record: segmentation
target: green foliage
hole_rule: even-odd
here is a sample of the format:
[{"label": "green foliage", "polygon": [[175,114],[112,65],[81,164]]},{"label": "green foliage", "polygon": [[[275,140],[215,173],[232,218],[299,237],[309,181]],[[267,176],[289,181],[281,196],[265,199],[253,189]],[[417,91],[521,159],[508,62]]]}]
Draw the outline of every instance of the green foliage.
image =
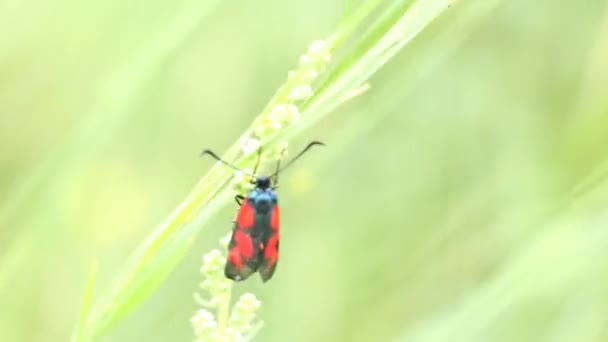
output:
[{"label": "green foliage", "polygon": [[[255,119],[250,128],[229,150],[224,158],[231,160],[241,150],[245,152],[236,165],[242,165],[253,156],[256,149],[248,148],[253,140],[265,150],[271,149],[274,143],[288,140],[329,113],[345,100],[351,98],[348,94],[361,86],[363,82],[392,57],[398,49],[447,7],[447,1],[432,2],[415,2],[411,9],[414,14],[409,14],[407,6],[390,6],[384,14],[394,20],[383,20],[367,29],[363,28],[366,39],[376,43],[356,45],[352,54],[362,55],[360,62],[347,61],[350,65],[343,68],[344,72],[338,77],[328,78],[321,91],[317,93],[314,84],[315,79],[322,74],[331,54],[352,30],[338,29],[338,38],[331,38],[326,41],[315,41],[301,58],[298,69],[291,71],[285,84],[280,88],[259,117]],[[168,274],[185,253],[205,221],[211,215],[207,213],[221,191],[232,175],[230,170],[218,163],[200,182],[176,210],[141,244],[122,273],[118,275],[116,289],[103,301],[96,305],[92,319],[86,329],[91,331],[90,336],[99,336],[141,303]],[[362,9],[344,22],[343,26],[354,27],[376,8],[376,1],[362,4]],[[301,116],[296,105],[301,103],[305,109]],[[198,219],[195,225],[191,223]],[[287,110],[291,106],[295,109]]]},{"label": "green foliage", "polygon": [[[203,287],[203,305],[216,296],[222,305],[203,308],[191,320],[198,338],[223,330],[265,341],[605,341],[607,233],[606,108],[608,14],[604,2],[579,2],[471,0],[454,1],[409,1],[283,2],[152,1],[140,4],[119,1],[53,2],[52,11],[44,1],[28,1],[0,3],[3,35],[0,45],[0,249],[0,341],[62,341],[69,340],[148,341],[193,340],[188,318],[198,310],[190,297],[200,280],[200,260],[229,229],[234,208],[225,209],[236,190],[246,191],[242,176],[216,164],[208,173],[209,161],[196,158],[202,147],[225,150],[224,158],[250,170],[257,146],[264,146],[263,167],[271,167],[279,154],[314,139],[324,141],[327,147],[281,176],[282,227],[281,258],[274,278],[263,286],[253,279],[212,295]],[[297,60],[290,78],[267,100]],[[223,255],[214,260],[217,281]],[[91,272],[91,259],[100,262]],[[231,307],[230,298],[243,298]]]},{"label": "green foliage", "polygon": [[195,299],[201,307],[191,319],[192,326],[198,341],[220,342],[247,341],[252,340],[263,325],[262,320],[256,320],[256,315],[262,303],[252,293],[244,293],[230,309],[233,281],[224,277],[224,267],[226,259],[226,251],[230,238],[230,234],[220,240],[222,251],[214,249],[203,256],[203,264],[200,270],[205,280],[200,284],[203,294],[195,293]]}]

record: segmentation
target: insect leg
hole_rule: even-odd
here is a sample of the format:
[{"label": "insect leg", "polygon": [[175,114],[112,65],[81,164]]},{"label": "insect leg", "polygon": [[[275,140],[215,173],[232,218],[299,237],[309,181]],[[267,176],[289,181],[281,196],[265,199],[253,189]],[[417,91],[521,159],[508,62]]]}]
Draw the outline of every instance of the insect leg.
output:
[{"label": "insect leg", "polygon": [[240,207],[242,202],[245,197],[239,194],[237,194],[234,198],[236,203],[237,203]]},{"label": "insect leg", "polygon": [[258,153],[256,163],[254,167],[252,175],[251,184],[256,184],[256,178],[257,170],[259,166],[261,158],[262,151],[260,147],[258,150]]}]

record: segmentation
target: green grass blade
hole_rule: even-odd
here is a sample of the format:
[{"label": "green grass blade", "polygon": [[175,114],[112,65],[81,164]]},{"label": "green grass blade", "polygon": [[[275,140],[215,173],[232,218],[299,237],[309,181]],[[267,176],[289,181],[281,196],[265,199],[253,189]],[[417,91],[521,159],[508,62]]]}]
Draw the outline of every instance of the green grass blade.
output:
[{"label": "green grass blade", "polygon": [[[96,335],[101,335],[129,313],[148,297],[167,276],[189,249],[201,227],[226,201],[228,197],[220,196],[214,200],[199,217],[193,218],[187,215],[190,207],[199,203],[190,197],[180,206],[176,210],[173,215],[175,219],[166,221],[157,228],[137,250],[121,274],[118,279],[123,281],[104,300],[98,304],[96,314],[92,323],[92,329]],[[185,224],[184,229],[177,230],[180,224]],[[207,192],[209,197],[216,197]],[[183,221],[193,219],[188,223]]]},{"label": "green grass blade", "polygon": [[92,300],[97,276],[98,266],[97,262],[94,262],[90,269],[84,295],[83,298],[82,305],[77,325],[73,339],[74,342],[84,342],[89,341],[91,336],[90,332],[86,330],[87,326],[86,323],[89,318],[90,306]]},{"label": "green grass blade", "polygon": [[[141,304],[165,278],[183,256],[205,223],[229,196],[220,196],[234,173],[217,163],[178,207],[136,250],[127,266],[117,277],[118,285],[96,308],[92,327],[96,335],[101,335],[127,314]],[[350,63],[339,76],[327,82],[325,90],[312,97],[303,107],[302,117],[295,123],[261,137],[261,142],[265,149],[271,148],[281,142],[290,140],[328,114],[340,104],[351,97],[353,89],[357,88],[396,54],[398,50],[447,7],[447,1],[416,1],[411,8],[419,11],[411,14],[408,6],[393,6],[384,14],[397,19],[391,26],[382,21],[383,31],[374,26],[370,28],[376,43],[365,45],[365,50],[360,53],[361,59],[357,63]],[[277,92],[262,113],[224,155],[225,160],[235,160],[236,166],[246,166],[252,162],[253,154],[241,156],[239,146],[252,135],[258,123],[264,121],[275,104],[292,103],[289,96],[297,85],[297,80],[290,79]],[[328,50],[332,51],[339,47],[349,36],[372,13],[378,8],[378,1],[370,0],[365,3],[327,40]]]},{"label": "green grass blade", "polygon": [[73,173],[82,163],[82,159],[91,158],[95,155],[95,151],[102,148],[106,142],[110,141],[113,135],[123,124],[130,114],[129,109],[133,101],[153,76],[191,36],[209,13],[219,4],[220,0],[202,1],[191,0],[164,26],[157,29],[158,34],[146,42],[110,74],[99,89],[96,102],[71,134],[44,159],[39,163],[36,169],[27,175],[10,190],[9,200],[0,205],[0,224],[4,223],[27,203],[28,198],[42,187],[49,175],[54,175],[53,182],[57,184],[69,183]]},{"label": "green grass blade", "polygon": [[[352,51],[349,55],[359,55],[358,61],[354,62],[348,58],[338,63],[337,70],[343,69],[336,78],[331,78],[321,85],[319,92],[304,105],[303,115],[310,119],[297,126],[288,127],[277,135],[269,137],[266,143],[271,144],[281,140],[288,140],[317,122],[325,115],[336,108],[346,100],[350,98],[348,94],[360,88],[367,80],[396,54],[400,49],[423,29],[448,8],[450,2],[446,0],[428,1],[418,0],[407,6],[406,1],[398,2],[403,6],[393,6],[384,14],[384,18],[398,18],[391,27],[381,20],[364,32],[364,36],[373,37],[374,43],[366,42],[356,48],[364,51]],[[397,11],[397,15],[389,11]],[[384,30],[378,30],[379,25]],[[342,63],[348,64],[343,68]]]},{"label": "green grass blade", "polygon": [[[557,313],[547,317],[547,322],[562,323],[558,318],[560,313],[567,317],[569,308],[562,306],[568,295],[580,290],[582,286],[605,293],[608,274],[606,270],[608,231],[605,227],[608,217],[604,210],[597,210],[593,208],[603,207],[608,199],[608,182],[604,181],[580,198],[580,202],[549,218],[539,224],[548,227],[524,243],[495,276],[469,293],[460,304],[431,317],[403,335],[400,340],[410,342],[436,342],[448,340],[469,341],[483,340],[486,335],[495,334],[497,322],[503,322],[507,330],[513,333],[512,340],[537,340],[538,332],[530,328],[539,322],[530,322],[530,326],[515,319],[505,320],[501,317],[525,317],[529,312],[529,302],[536,302],[551,306],[552,300],[556,302]],[[599,333],[605,325],[604,321],[595,320],[591,326],[586,326],[594,334]],[[551,324],[540,334],[544,336],[551,335]],[[587,333],[579,331],[575,335]],[[575,309],[577,314],[581,310]],[[558,336],[562,333],[554,333]]]}]

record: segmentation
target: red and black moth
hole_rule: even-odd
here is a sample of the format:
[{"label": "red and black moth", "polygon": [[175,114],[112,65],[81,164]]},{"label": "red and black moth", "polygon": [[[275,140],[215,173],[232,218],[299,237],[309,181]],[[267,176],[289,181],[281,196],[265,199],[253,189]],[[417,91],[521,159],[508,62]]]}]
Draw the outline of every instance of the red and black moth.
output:
[{"label": "red and black moth", "polygon": [[[317,141],[312,141],[297,155],[281,168],[279,158],[276,170],[271,176],[255,176],[256,172],[259,165],[261,150],[258,150],[258,159],[251,175],[251,183],[255,185],[255,189],[251,191],[245,196],[239,194],[234,197],[239,207],[234,223],[231,239],[228,248],[228,255],[225,270],[225,276],[235,281],[241,281],[246,279],[253,273],[257,271],[264,282],[268,281],[274,274],[277,264],[279,253],[279,240],[280,234],[278,197],[275,191],[278,186],[278,179],[279,173],[288,167],[312,147],[316,145],[325,145]],[[234,169],[243,172],[239,168],[223,160],[210,150],[204,150],[201,155],[209,155],[220,162]]]}]

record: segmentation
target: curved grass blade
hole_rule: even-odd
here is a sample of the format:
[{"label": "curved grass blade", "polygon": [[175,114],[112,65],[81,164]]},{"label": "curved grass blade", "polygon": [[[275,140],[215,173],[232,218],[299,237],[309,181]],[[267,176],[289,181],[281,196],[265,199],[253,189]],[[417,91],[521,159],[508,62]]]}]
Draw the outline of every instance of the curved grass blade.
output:
[{"label": "curved grass blade", "polygon": [[[165,278],[183,256],[207,219],[222,205],[229,196],[220,196],[232,177],[232,172],[216,164],[179,206],[137,249],[127,266],[117,277],[118,285],[105,299],[97,305],[91,328],[98,337],[140,304]],[[361,56],[360,60],[344,68],[340,76],[326,81],[323,89],[304,103],[301,119],[262,138],[261,142],[265,149],[295,137],[335,109],[338,105],[351,98],[352,91],[360,88],[365,81],[395,55],[397,51],[448,6],[446,0],[430,1],[415,1],[412,6],[392,6],[383,12],[396,20],[390,25],[383,21],[365,29],[358,27],[368,15],[379,8],[377,0],[370,0],[365,3],[346,20],[326,42],[328,51],[334,51],[358,28],[364,32],[364,36],[372,37],[365,47],[355,46],[354,49],[366,49],[362,51],[351,51],[356,55]],[[224,160],[232,161],[236,159],[235,164],[240,167],[252,164],[254,154],[242,155],[241,150],[242,142],[251,137],[259,121],[264,119],[276,104],[291,103],[289,97],[298,83],[291,78],[276,93],[260,116],[255,119],[252,125],[223,156]],[[416,9],[416,13],[410,13],[409,9]],[[394,14],[390,11],[403,11]]]},{"label": "curved grass blade", "polygon": [[86,329],[86,323],[89,318],[89,312],[90,306],[92,299],[97,276],[98,266],[97,262],[94,262],[91,267],[89,273],[84,295],[81,309],[77,326],[74,335],[72,339],[73,342],[85,342],[90,340],[90,336],[88,331]]}]

